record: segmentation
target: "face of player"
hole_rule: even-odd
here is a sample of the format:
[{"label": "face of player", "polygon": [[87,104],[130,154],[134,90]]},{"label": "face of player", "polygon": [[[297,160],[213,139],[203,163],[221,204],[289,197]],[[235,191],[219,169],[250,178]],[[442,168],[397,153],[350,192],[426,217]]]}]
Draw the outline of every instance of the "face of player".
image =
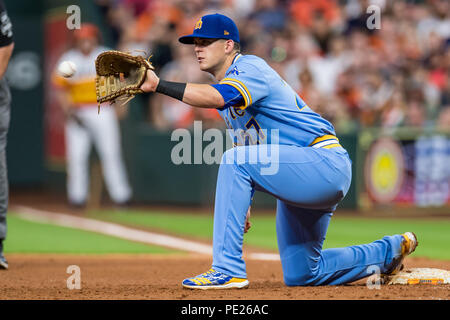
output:
[{"label": "face of player", "polygon": [[80,39],[77,41],[77,45],[79,49],[83,54],[87,55],[93,51],[97,45],[97,40],[94,38],[82,38],[84,39]]},{"label": "face of player", "polygon": [[194,47],[198,62],[201,70],[215,74],[216,71],[221,69],[226,60],[227,54],[229,50],[227,46],[227,41],[222,39],[216,39],[194,38]]}]

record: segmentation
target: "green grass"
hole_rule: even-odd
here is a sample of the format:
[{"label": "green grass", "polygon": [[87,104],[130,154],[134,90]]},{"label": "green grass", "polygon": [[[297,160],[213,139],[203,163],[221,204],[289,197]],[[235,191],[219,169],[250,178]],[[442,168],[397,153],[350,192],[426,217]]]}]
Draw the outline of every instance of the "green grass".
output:
[{"label": "green grass", "polygon": [[60,253],[83,254],[131,253],[167,253],[175,251],[159,247],[148,245],[86,231],[40,223],[27,221],[15,216],[12,212],[8,212],[7,220],[8,226],[8,233],[4,244],[5,248],[5,253]]},{"label": "green grass", "polygon": [[[133,242],[91,232],[39,223],[32,222],[21,219],[10,212],[8,216],[8,235],[5,244],[5,253],[86,253],[90,254],[105,253],[160,253],[175,252],[168,249]],[[413,256],[450,260],[450,250],[447,246],[450,242],[450,219],[381,219],[358,217],[344,217],[334,216],[331,221],[324,248],[340,247],[368,243],[381,238],[386,235],[398,234],[407,231],[414,231],[418,236],[420,244]],[[131,211],[107,211],[89,212],[89,217],[142,228],[147,228],[177,235],[211,241],[213,232],[213,214],[181,213],[129,210]],[[256,210],[252,216],[252,227],[244,238],[245,243],[256,247],[277,250],[275,223],[275,215],[259,215]]]},{"label": "green grass", "polygon": [[[344,217],[334,216],[331,221],[323,248],[333,248],[368,243],[381,238],[386,235],[391,235],[411,231],[416,232],[420,244],[413,256],[450,260],[450,250],[447,246],[450,242],[450,219],[381,219],[358,217]],[[115,211],[113,212],[91,212],[90,217],[136,226],[154,228],[176,234],[204,239],[211,239],[213,231],[213,215],[208,215],[155,212],[133,211]],[[263,248],[277,250],[275,223],[275,215],[271,216],[252,214],[252,227],[244,238],[245,243]]]}]

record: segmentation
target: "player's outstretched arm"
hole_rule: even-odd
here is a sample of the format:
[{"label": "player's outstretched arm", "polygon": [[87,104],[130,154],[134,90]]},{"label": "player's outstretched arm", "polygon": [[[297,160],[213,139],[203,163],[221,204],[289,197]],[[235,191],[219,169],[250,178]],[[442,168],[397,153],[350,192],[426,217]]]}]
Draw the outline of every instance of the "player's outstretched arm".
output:
[{"label": "player's outstretched arm", "polygon": [[194,107],[207,108],[220,108],[224,106],[225,102],[221,94],[212,86],[204,84],[180,83],[169,82],[159,79],[152,70],[148,70],[147,73],[146,81],[142,84],[141,89],[146,92],[158,92],[172,97],[182,101]]},{"label": "player's outstretched arm", "polygon": [[222,96],[215,88],[210,85],[204,84],[197,84],[187,83],[183,99],[182,101],[192,106],[198,107],[209,108],[220,108],[224,106],[225,102]]}]

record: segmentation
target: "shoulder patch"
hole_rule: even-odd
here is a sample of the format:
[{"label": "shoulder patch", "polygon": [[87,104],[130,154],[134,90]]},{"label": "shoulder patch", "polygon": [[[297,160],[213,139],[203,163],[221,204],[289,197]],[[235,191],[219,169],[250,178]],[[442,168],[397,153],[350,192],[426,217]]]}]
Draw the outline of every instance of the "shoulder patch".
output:
[{"label": "shoulder patch", "polygon": [[244,71],[238,70],[237,66],[234,67],[234,68],[226,73],[226,76],[231,75],[229,74],[235,75],[239,75],[241,73],[245,73]]}]

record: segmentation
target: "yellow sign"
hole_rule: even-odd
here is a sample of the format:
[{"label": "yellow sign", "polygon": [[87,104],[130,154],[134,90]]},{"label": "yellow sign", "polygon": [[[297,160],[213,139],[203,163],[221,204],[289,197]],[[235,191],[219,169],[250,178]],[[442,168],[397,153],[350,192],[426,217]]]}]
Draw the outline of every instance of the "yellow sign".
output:
[{"label": "yellow sign", "polygon": [[365,176],[366,190],[374,202],[379,203],[390,203],[396,198],[400,191],[402,186],[405,174],[404,169],[405,160],[401,148],[397,142],[388,138],[381,138],[373,144],[368,153],[366,158],[364,172],[365,170]]},{"label": "yellow sign", "polygon": [[393,154],[387,150],[383,150],[374,156],[374,157],[371,169],[371,174],[373,185],[380,192],[387,193],[391,193],[393,192],[398,179],[399,174],[398,169],[397,160]]}]

